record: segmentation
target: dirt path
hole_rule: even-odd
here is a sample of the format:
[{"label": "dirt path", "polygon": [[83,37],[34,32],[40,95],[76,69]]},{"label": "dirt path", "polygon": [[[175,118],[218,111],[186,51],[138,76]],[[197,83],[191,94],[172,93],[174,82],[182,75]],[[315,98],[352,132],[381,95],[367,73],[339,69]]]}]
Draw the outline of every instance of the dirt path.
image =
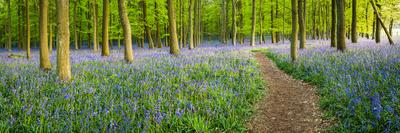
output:
[{"label": "dirt path", "polygon": [[322,114],[318,107],[317,102],[319,97],[316,95],[314,87],[298,80],[293,79],[293,78],[277,68],[275,64],[262,53],[256,53],[255,57],[261,66],[263,75],[267,85],[267,93],[266,97],[256,104],[257,111],[253,117],[248,123],[248,132],[253,133],[269,133],[286,132],[284,133],[293,132],[319,132],[322,126],[324,125],[321,118]]}]

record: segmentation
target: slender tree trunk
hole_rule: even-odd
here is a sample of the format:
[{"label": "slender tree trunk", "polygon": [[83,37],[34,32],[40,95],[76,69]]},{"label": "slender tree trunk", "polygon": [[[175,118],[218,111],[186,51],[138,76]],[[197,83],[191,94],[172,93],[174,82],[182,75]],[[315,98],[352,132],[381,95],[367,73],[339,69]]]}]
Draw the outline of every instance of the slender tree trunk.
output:
[{"label": "slender tree trunk", "polygon": [[240,44],[244,44],[244,39],[245,39],[243,31],[244,27],[244,21],[243,8],[243,4],[242,0],[239,0],[239,6],[238,4],[240,15],[240,21],[239,19],[240,23]]},{"label": "slender tree trunk", "polygon": [[[279,7],[279,3],[278,0],[276,0],[275,4],[276,2],[275,13],[275,19],[278,20],[279,18],[279,9],[278,11]],[[280,36],[279,29],[280,28],[276,27],[275,34],[275,41],[277,44],[280,40]]]},{"label": "slender tree trunk", "polygon": [[49,58],[48,47],[48,29],[47,31],[48,23],[48,0],[40,0],[40,22],[39,26],[40,42],[40,68],[46,71],[50,70],[51,69],[50,56]]},{"label": "slender tree trunk", "polygon": [[29,9],[29,3],[28,1],[30,0],[25,0],[25,4],[26,18],[25,17],[26,21],[26,42],[25,40],[26,44],[26,47],[27,59],[30,59],[31,58],[30,45],[30,24]]},{"label": "slender tree trunk", "polygon": [[93,3],[93,8],[92,6],[93,10],[93,45],[94,43],[93,48],[93,50],[96,54],[98,51],[98,47],[99,47],[97,38],[98,36],[97,32],[98,22],[98,15],[97,4],[97,0],[94,0]]},{"label": "slender tree trunk", "polygon": [[375,33],[376,25],[376,15],[374,15],[374,17],[372,29],[372,34],[371,34],[373,41],[375,38],[376,31]]},{"label": "slender tree trunk", "polygon": [[[88,27],[87,34],[88,38],[87,39],[87,45],[90,50],[92,46],[91,41],[91,32],[90,34],[91,29],[91,25],[90,21],[87,21],[87,29]],[[90,3],[88,0],[87,5],[89,7],[86,7],[90,10],[87,10],[87,20],[91,20],[91,16],[90,16],[91,14],[90,13],[91,5],[90,7]]]},{"label": "slender tree trunk", "polygon": [[184,33],[183,34],[184,30],[183,32],[184,28],[183,13],[184,6],[182,5],[184,4],[183,1],[185,0],[179,0],[180,4],[179,3],[180,8],[179,6],[180,10],[180,14],[179,16],[180,22],[180,26],[179,31],[180,29],[179,33],[180,31],[179,35],[180,33],[179,37],[180,36],[179,40],[180,48],[183,48],[184,47],[183,43]]},{"label": "slender tree trunk", "polygon": [[11,15],[11,7],[10,9],[11,4],[11,0],[8,0],[7,2],[8,10],[8,14],[7,18],[8,22],[7,30],[8,34],[7,32],[8,37],[7,35],[8,38],[7,47],[10,52],[12,49],[12,33],[11,26],[12,28]]},{"label": "slender tree trunk", "polygon": [[227,33],[229,33],[228,29],[229,25],[228,27],[229,23],[229,14],[228,16],[229,12],[228,8],[229,6],[229,0],[224,0],[225,2],[224,7],[225,11],[224,15],[225,17],[225,21],[223,22],[225,22],[224,26],[225,24],[225,28],[224,35],[225,33],[224,37],[225,36],[224,44],[227,44],[228,42],[229,34]]},{"label": "slender tree trunk", "polygon": [[365,8],[366,10],[366,14],[365,18],[366,18],[365,20],[366,24],[366,30],[365,35],[366,33],[366,38],[369,39],[369,33],[368,35],[369,25],[368,17],[368,13],[369,7],[368,9],[369,5],[369,2],[367,2],[367,4]]},{"label": "slender tree trunk", "polygon": [[70,46],[70,41],[69,20],[69,0],[57,0],[57,26],[58,24],[57,37],[57,72],[60,79],[64,81],[69,81],[72,77],[70,63],[70,54],[69,50]]},{"label": "slender tree trunk", "polygon": [[256,28],[255,30],[256,22],[256,0],[252,0],[252,27],[251,36],[251,40],[250,44],[251,46],[255,46],[255,38],[256,40],[255,36],[255,32]]},{"label": "slender tree trunk", "polygon": [[[18,49],[21,50],[22,48],[22,39],[21,41],[22,35],[21,36],[22,32],[22,25],[21,27],[22,23],[21,18],[21,12],[20,14],[21,10],[21,7],[18,3],[17,5],[17,13],[18,17],[17,15],[18,21],[18,27],[17,25],[18,32],[18,36],[17,34],[18,38]],[[20,2],[19,0],[17,1]]]},{"label": "slender tree trunk", "polygon": [[372,1],[374,0],[370,0],[371,3],[375,12],[377,19],[379,23],[384,30],[388,38],[390,44],[393,45],[394,45],[394,43],[389,31],[387,29],[383,22],[380,14],[376,6],[380,7],[378,5],[374,5],[376,4]]},{"label": "slender tree trunk", "polygon": [[337,30],[336,32],[337,27],[336,29],[337,25],[337,21],[336,16],[337,18],[336,5],[336,0],[332,0],[331,9],[332,7],[331,11],[332,9],[332,19],[331,34],[331,47],[336,47],[336,40],[337,42],[336,38]]},{"label": "slender tree trunk", "polygon": [[357,8],[357,2],[356,0],[352,0],[352,24],[351,29],[352,27],[351,36],[352,43],[357,43],[358,38],[357,27],[357,11],[356,6]]},{"label": "slender tree trunk", "polygon": [[170,53],[176,55],[178,55],[180,52],[178,44],[177,33],[176,28],[176,24],[175,7],[175,0],[167,0],[168,2],[168,6],[169,28],[171,37],[170,44]]},{"label": "slender tree trunk", "polygon": [[133,54],[132,44],[131,31],[130,23],[128,17],[127,11],[126,9],[125,0],[118,0],[118,4],[120,20],[121,24],[123,28],[124,37],[125,55],[125,61],[129,63],[133,62],[134,59]]},{"label": "slender tree trunk", "polygon": [[77,8],[78,0],[74,0],[74,42],[75,50],[79,49],[78,48],[78,33],[77,28],[78,26],[77,25],[78,23],[77,18],[78,20],[77,15]]},{"label": "slender tree trunk", "polygon": [[259,31],[260,33],[260,38],[259,42],[261,44],[259,45],[264,44],[264,40],[263,29],[263,22],[264,24],[263,19],[264,21],[263,5],[264,4],[263,0],[260,0],[260,8],[259,12],[260,18],[259,20],[260,24],[259,23],[260,27]]},{"label": "slender tree trunk", "polygon": [[271,12],[271,17],[270,15],[271,21],[271,41],[272,43],[276,43],[277,42],[276,39],[275,31],[273,30],[275,30],[275,26],[273,25],[275,25],[274,20],[274,9],[273,11],[274,7],[273,4],[273,0],[271,0],[270,5],[271,3],[271,10],[270,8]]},{"label": "slender tree trunk", "polygon": [[392,18],[391,18],[389,28],[389,33],[392,37],[394,35],[392,34],[393,32],[394,19]]},{"label": "slender tree trunk", "polygon": [[291,0],[292,8],[291,7],[292,11],[292,32],[291,37],[292,35],[291,40],[291,58],[293,62],[297,60],[297,52],[298,36],[298,14],[296,9],[298,8],[297,5],[297,0]]},{"label": "slender tree trunk", "polygon": [[[189,7],[189,22],[190,32],[189,30],[190,34],[189,47],[189,49],[193,49],[194,47],[194,28],[193,13],[193,9],[194,11],[193,7],[195,2],[195,0],[190,0]],[[224,40],[225,42],[225,37]]]},{"label": "slender tree trunk", "polygon": [[298,0],[298,12],[300,32],[300,49],[305,49],[306,47],[306,23],[305,25],[303,14],[304,16],[303,9],[303,3],[304,1],[302,0]]},{"label": "slender tree trunk", "polygon": [[337,0],[337,15],[338,19],[337,34],[337,46],[338,50],[342,51],[342,52],[346,50],[346,36],[345,31],[346,33],[345,24],[345,19],[344,0]]},{"label": "slender tree trunk", "polygon": [[[50,22],[49,27],[49,34],[50,32],[49,37],[49,46],[48,44],[49,48],[49,54],[51,55],[53,51],[53,27],[51,23],[52,23],[50,18],[49,22],[50,20],[49,24]],[[52,16],[51,14],[50,16]]]},{"label": "slender tree trunk", "polygon": [[162,48],[162,43],[160,33],[161,35],[160,31],[161,33],[160,29],[161,31],[160,27],[159,20],[160,15],[159,17],[159,11],[158,7],[157,9],[158,5],[157,1],[155,1],[155,10],[156,14],[155,12],[156,16],[155,18],[156,22],[156,41],[158,48]]},{"label": "slender tree trunk", "polygon": [[232,0],[232,33],[233,31],[232,36],[232,42],[233,46],[236,46],[237,29],[236,18],[236,0]]},{"label": "slender tree trunk", "polygon": [[109,56],[110,52],[109,51],[109,21],[109,0],[103,0],[103,24],[102,28],[103,32],[102,43],[102,56]]},{"label": "slender tree trunk", "polygon": [[[377,4],[376,6],[378,7],[375,11],[374,9],[375,13],[375,27],[376,25],[375,34],[375,39],[376,43],[380,43],[381,41],[381,29],[382,29],[380,21],[378,19],[378,14],[381,14],[378,12],[381,8],[381,5]],[[372,5],[373,7],[376,5]]]},{"label": "slender tree trunk", "polygon": [[146,0],[142,0],[143,8],[143,14],[146,33],[148,41],[148,44],[150,49],[154,48],[154,43],[151,35],[151,31],[149,25],[147,23],[147,5]]}]

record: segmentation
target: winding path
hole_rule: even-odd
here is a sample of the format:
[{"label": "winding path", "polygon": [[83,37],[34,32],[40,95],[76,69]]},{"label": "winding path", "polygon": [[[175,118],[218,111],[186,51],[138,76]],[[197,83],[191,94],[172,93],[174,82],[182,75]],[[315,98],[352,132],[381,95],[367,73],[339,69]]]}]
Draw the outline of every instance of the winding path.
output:
[{"label": "winding path", "polygon": [[296,80],[282,71],[270,60],[262,53],[256,53],[255,57],[261,66],[263,75],[266,82],[267,90],[267,95],[260,102],[256,104],[256,112],[247,124],[248,132],[253,133],[273,133],[282,132],[286,133],[291,132],[320,132],[320,129],[326,125],[321,118],[322,114],[318,106],[318,100],[319,98],[315,91],[315,87],[298,80]]}]

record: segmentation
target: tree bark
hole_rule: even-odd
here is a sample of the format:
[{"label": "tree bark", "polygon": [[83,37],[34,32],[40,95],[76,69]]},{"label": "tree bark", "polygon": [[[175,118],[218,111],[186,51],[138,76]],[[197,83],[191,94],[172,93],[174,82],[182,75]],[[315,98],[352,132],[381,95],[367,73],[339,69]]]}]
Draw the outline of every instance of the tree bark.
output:
[{"label": "tree bark", "polygon": [[237,29],[236,18],[236,0],[232,0],[232,45],[235,46],[236,46]]},{"label": "tree bark", "polygon": [[99,47],[97,38],[98,36],[97,32],[98,28],[97,30],[98,26],[98,13],[97,4],[97,0],[94,0],[93,3],[93,8],[92,6],[93,10],[93,51],[97,53],[98,51],[98,47]]},{"label": "tree bark", "polygon": [[252,24],[251,39],[250,46],[255,46],[255,38],[256,40],[255,36],[255,32],[256,28],[255,30],[256,22],[256,0],[252,0]]},{"label": "tree bark", "polygon": [[30,24],[29,9],[29,3],[28,1],[30,0],[25,0],[25,4],[26,18],[26,39],[25,37],[26,41],[25,40],[26,44],[26,47],[27,59],[30,59],[31,58],[30,43]]},{"label": "tree bark", "polygon": [[298,13],[300,32],[300,49],[305,49],[306,47],[306,25],[304,21],[303,4],[304,0],[298,0]]},{"label": "tree bark", "polygon": [[77,7],[78,1],[76,0],[74,0],[74,46],[76,47],[74,47],[76,51],[78,48],[78,36],[77,25],[78,23],[77,18],[78,20],[77,15]]},{"label": "tree bark", "polygon": [[48,27],[48,0],[40,0],[40,19],[39,17],[40,22],[39,26],[40,42],[40,68],[46,71],[50,70],[51,69],[50,56],[49,58],[48,47]]},{"label": "tree bark", "polygon": [[297,52],[298,36],[298,14],[296,8],[297,10],[297,0],[291,0],[292,8],[291,6],[292,14],[292,26],[291,43],[291,48],[290,48],[291,50],[290,55],[291,53],[291,58],[293,62],[297,60]]},{"label": "tree bark", "polygon": [[336,47],[336,40],[337,42],[336,38],[337,30],[336,32],[337,28],[336,29],[337,25],[337,20],[336,16],[337,18],[336,5],[336,0],[332,0],[331,9],[332,7],[331,11],[332,9],[332,18],[331,33],[331,47]]},{"label": "tree bark", "polygon": [[69,81],[72,77],[70,63],[70,50],[69,52],[70,44],[70,40],[69,19],[69,0],[57,0],[57,23],[58,27],[57,34],[58,39],[57,40],[57,72],[60,79],[64,81]]},{"label": "tree bark", "polygon": [[337,49],[342,52],[346,50],[346,38],[345,19],[344,4],[344,0],[337,0],[337,13],[338,17],[337,34]]},{"label": "tree bark", "polygon": [[260,17],[259,19],[260,25],[259,23],[260,27],[259,31],[260,33],[259,32],[260,36],[260,40],[259,41],[260,45],[263,44],[264,44],[264,40],[263,29],[263,22],[264,24],[263,19],[264,21],[263,5],[264,4],[263,0],[260,0],[260,6],[259,13]]},{"label": "tree bark", "polygon": [[[194,28],[193,13],[194,9],[193,8],[195,1],[196,0],[190,0],[189,7],[189,22],[190,32],[189,30],[190,34],[189,47],[189,49],[194,49]],[[225,37],[224,40],[225,42]]]},{"label": "tree bark", "polygon": [[275,25],[274,20],[274,9],[273,11],[274,7],[273,4],[273,0],[271,0],[270,4],[271,2],[271,9],[270,7],[271,13],[270,11],[271,15],[270,13],[271,23],[271,41],[272,43],[276,43],[277,42],[276,39],[275,31],[273,30],[275,30],[275,26],[273,25]]},{"label": "tree bark", "polygon": [[380,43],[381,41],[381,28],[382,30],[381,24],[378,18],[378,15],[381,14],[377,11],[381,9],[381,5],[377,4],[378,5],[372,5],[373,7],[377,6],[378,8],[375,10],[374,8],[375,14],[375,27],[376,25],[375,29],[376,27],[375,32],[375,41],[376,43]]},{"label": "tree bark", "polygon": [[351,36],[352,43],[357,43],[358,41],[357,25],[357,9],[356,11],[357,7],[356,9],[357,5],[357,0],[352,0],[352,24],[351,29],[352,27]]},{"label": "tree bark", "polygon": [[133,54],[132,44],[131,31],[130,23],[128,17],[126,9],[125,0],[118,0],[118,4],[120,20],[121,24],[123,28],[124,39],[125,53],[125,61],[129,63],[133,62],[134,59]]},{"label": "tree bark", "polygon": [[142,0],[143,12],[143,17],[145,18],[143,18],[145,26],[146,34],[148,40],[148,44],[150,49],[154,48],[154,44],[151,33],[150,27],[147,23],[147,5],[146,0]]},{"label": "tree bark", "polygon": [[159,20],[160,15],[159,17],[159,9],[157,8],[158,4],[156,0],[155,2],[155,10],[156,18],[155,16],[156,24],[156,41],[158,48],[162,48],[162,43],[160,33],[161,35],[160,31],[161,32]]},{"label": "tree bark", "polygon": [[103,0],[103,24],[102,29],[103,29],[102,46],[102,56],[109,56],[110,52],[109,51],[109,13],[110,15],[109,10],[109,0]]},{"label": "tree bark", "polygon": [[393,45],[394,45],[393,39],[392,38],[389,32],[383,22],[379,12],[377,9],[377,8],[374,2],[372,1],[374,0],[370,0],[371,4],[372,5],[376,15],[377,19],[379,23],[383,28],[388,38],[390,44]]},{"label": "tree bark", "polygon": [[8,22],[7,31],[8,32],[7,35],[8,39],[7,46],[8,51],[11,51],[12,49],[12,33],[11,26],[12,28],[11,15],[11,7],[10,9],[11,4],[11,0],[8,0],[7,2],[8,10],[8,14],[7,18]]},{"label": "tree bark", "polygon": [[167,0],[168,2],[168,10],[169,24],[170,36],[171,34],[170,41],[170,53],[174,55],[178,55],[180,52],[178,43],[176,27],[176,23],[175,8],[175,0]]}]

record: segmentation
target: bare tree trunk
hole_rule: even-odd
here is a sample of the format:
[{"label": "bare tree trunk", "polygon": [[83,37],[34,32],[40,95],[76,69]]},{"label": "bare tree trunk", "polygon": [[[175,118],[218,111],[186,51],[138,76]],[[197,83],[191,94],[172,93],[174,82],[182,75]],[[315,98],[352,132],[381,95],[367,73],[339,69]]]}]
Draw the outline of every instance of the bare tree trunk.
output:
[{"label": "bare tree trunk", "polygon": [[11,26],[12,28],[11,15],[11,7],[10,9],[11,4],[11,0],[8,0],[7,2],[8,10],[8,14],[7,18],[8,22],[7,30],[8,34],[7,32],[8,37],[7,48],[10,52],[12,49],[12,33]]},{"label": "bare tree trunk", "polygon": [[180,52],[178,44],[177,33],[176,28],[176,24],[175,7],[175,0],[167,0],[168,2],[168,10],[169,24],[170,36],[171,34],[170,41],[170,53],[176,55],[178,55]]},{"label": "bare tree trunk", "polygon": [[157,27],[156,32],[156,41],[158,48],[162,48],[162,43],[160,33],[161,35],[160,31],[161,33],[160,29],[161,31],[160,27],[159,20],[160,15],[159,17],[159,9],[157,8],[158,4],[156,0],[154,4],[155,4],[156,19],[155,17],[156,23],[156,29]]},{"label": "bare tree trunk", "polygon": [[93,51],[97,53],[98,51],[98,46],[99,48],[97,37],[98,37],[97,30],[98,26],[97,28],[98,24],[98,13],[97,4],[97,0],[94,0],[93,3],[93,8],[92,6],[93,10],[93,45],[94,43],[93,47]]},{"label": "bare tree trunk", "polygon": [[40,22],[39,26],[40,42],[40,68],[46,71],[50,70],[51,69],[50,56],[49,58],[48,47],[48,25],[48,0],[40,0]]},{"label": "bare tree trunk", "polygon": [[69,0],[57,0],[57,22],[58,26],[57,37],[58,37],[57,42],[57,72],[60,79],[64,81],[69,81],[72,77],[70,63],[70,54],[69,50],[70,46],[70,41],[69,20]]},{"label": "bare tree trunk", "polygon": [[293,62],[297,60],[297,53],[298,31],[298,14],[296,8],[297,10],[297,0],[291,0],[291,2],[292,8],[291,6],[292,14],[292,32],[291,37],[292,35],[291,40],[291,58]]},{"label": "bare tree trunk", "polygon": [[357,27],[357,9],[356,11],[357,4],[356,0],[352,0],[352,24],[351,29],[352,27],[351,37],[352,43],[357,43],[358,38]]},{"label": "bare tree trunk", "polygon": [[79,49],[78,48],[78,36],[77,25],[78,23],[77,18],[78,20],[77,15],[77,7],[78,1],[76,0],[74,0],[74,42],[75,50]]},{"label": "bare tree trunk", "polygon": [[264,44],[264,40],[263,29],[263,22],[264,18],[263,7],[264,2],[262,1],[264,0],[260,0],[260,7],[259,11],[260,19],[259,18],[260,25],[259,23],[260,27],[259,31],[260,33],[259,32],[260,36],[260,40],[259,41],[260,45],[263,44]]},{"label": "bare tree trunk", "polygon": [[195,0],[190,0],[189,7],[189,25],[190,29],[189,33],[190,31],[189,49],[193,49],[194,47],[194,28],[193,13],[193,9],[194,11],[193,7],[195,2]]},{"label": "bare tree trunk", "polygon": [[148,41],[148,44],[150,49],[154,48],[154,43],[151,35],[151,31],[149,25],[147,23],[147,5],[146,0],[142,0],[143,12],[144,21],[146,33]]},{"label": "bare tree trunk", "polygon": [[133,62],[134,59],[133,54],[132,44],[131,31],[130,23],[128,17],[126,9],[125,0],[118,0],[118,4],[120,19],[121,24],[123,28],[124,37],[125,55],[125,61],[127,61],[129,63]]},{"label": "bare tree trunk", "polygon": [[336,47],[336,36],[337,32],[336,34],[337,24],[337,20],[336,16],[337,18],[336,5],[336,0],[332,0],[331,7],[332,5],[332,19],[331,34],[331,47]]},{"label": "bare tree trunk", "polygon": [[344,4],[344,0],[337,0],[337,12],[338,18],[337,35],[337,49],[343,52],[344,51],[346,50],[346,36],[345,31],[346,33],[345,26],[345,19]]},{"label": "bare tree trunk", "polygon": [[271,23],[271,41],[272,43],[276,43],[277,42],[276,39],[275,31],[273,30],[275,30],[275,26],[273,25],[275,25],[274,20],[274,9],[273,11],[274,7],[273,4],[273,0],[271,0],[270,5],[271,3],[271,9],[270,7],[271,13],[270,11],[271,15],[270,13]]},{"label": "bare tree trunk", "polygon": [[236,0],[232,0],[232,33],[233,31],[232,36],[232,42],[233,46],[236,46],[236,39],[237,35],[236,37],[237,32],[236,15]]},{"label": "bare tree trunk", "polygon": [[103,0],[103,26],[102,30],[103,29],[102,52],[102,56],[109,56],[110,52],[109,51],[109,21],[109,0]]},{"label": "bare tree trunk", "polygon": [[390,44],[393,45],[394,45],[394,43],[389,31],[387,29],[383,22],[379,12],[377,9],[377,8],[374,2],[372,1],[374,0],[370,0],[371,4],[372,5],[376,15],[377,19],[379,23],[383,28],[388,38]]},{"label": "bare tree trunk", "polygon": [[250,44],[251,46],[255,46],[255,32],[256,28],[255,30],[256,22],[256,0],[252,0],[252,27],[251,36],[251,40]]},{"label": "bare tree trunk", "polygon": [[298,0],[298,12],[300,32],[300,49],[305,49],[306,47],[306,25],[304,19],[303,6],[303,2],[305,1],[301,0]]},{"label": "bare tree trunk", "polygon": [[25,4],[26,18],[26,42],[25,40],[26,44],[26,47],[27,59],[30,59],[31,58],[30,45],[30,24],[29,9],[29,3],[28,1],[30,0],[25,0]]}]

